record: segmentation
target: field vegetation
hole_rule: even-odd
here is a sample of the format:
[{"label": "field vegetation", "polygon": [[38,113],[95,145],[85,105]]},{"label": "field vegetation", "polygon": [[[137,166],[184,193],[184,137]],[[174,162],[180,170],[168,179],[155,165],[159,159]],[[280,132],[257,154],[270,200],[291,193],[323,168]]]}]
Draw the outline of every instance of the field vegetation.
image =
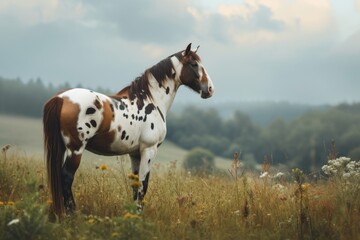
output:
[{"label": "field vegetation", "polygon": [[[152,167],[149,190],[145,200],[144,212],[138,213],[132,201],[132,180],[127,177],[130,172],[129,161],[125,158],[118,158],[112,167],[104,163],[84,163],[77,173],[73,187],[78,210],[74,215],[65,217],[62,221],[49,217],[49,197],[43,160],[25,156],[20,153],[4,148],[0,157],[0,239],[219,239],[360,239],[360,231],[358,225],[360,218],[360,187],[359,175],[354,174],[345,178],[341,173],[311,180],[299,168],[287,173],[272,172],[271,165],[268,161],[264,160],[262,172],[251,172],[243,170],[236,155],[233,164],[229,164],[229,171],[210,174],[196,174],[184,171],[175,161],[164,165],[156,164]],[[339,166],[338,172],[346,169]]]}]

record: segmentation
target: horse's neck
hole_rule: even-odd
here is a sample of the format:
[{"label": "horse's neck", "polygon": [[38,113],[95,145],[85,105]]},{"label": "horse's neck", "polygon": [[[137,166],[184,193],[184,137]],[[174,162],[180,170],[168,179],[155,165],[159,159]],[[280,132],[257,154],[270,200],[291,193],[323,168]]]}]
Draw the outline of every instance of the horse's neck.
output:
[{"label": "horse's neck", "polygon": [[150,86],[150,90],[152,97],[152,101],[159,107],[162,112],[166,115],[172,104],[176,95],[177,90],[180,85],[176,81],[172,79],[168,79],[164,81],[159,86],[159,82],[154,79],[149,80]]}]

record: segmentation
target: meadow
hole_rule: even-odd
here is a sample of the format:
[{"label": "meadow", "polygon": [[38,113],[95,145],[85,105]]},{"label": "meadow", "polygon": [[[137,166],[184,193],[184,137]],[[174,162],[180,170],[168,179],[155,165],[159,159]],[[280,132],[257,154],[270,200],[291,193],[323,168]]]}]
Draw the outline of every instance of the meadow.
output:
[{"label": "meadow", "polygon": [[360,182],[359,175],[344,177],[340,175],[316,177],[306,175],[298,168],[279,174],[268,162],[264,162],[261,171],[253,172],[245,169],[237,162],[228,161],[221,165],[228,169],[211,174],[196,174],[182,170],[181,161],[176,161],[176,155],[170,154],[164,158],[172,158],[167,161],[159,161],[152,166],[149,189],[145,199],[144,212],[138,213],[132,201],[132,181],[128,176],[131,171],[127,156],[114,158],[110,161],[99,159],[92,161],[84,161],[77,172],[73,188],[78,209],[76,213],[59,221],[50,217],[49,208],[51,202],[49,198],[43,159],[37,154],[31,154],[12,147],[2,149],[0,155],[0,239],[360,239]]}]

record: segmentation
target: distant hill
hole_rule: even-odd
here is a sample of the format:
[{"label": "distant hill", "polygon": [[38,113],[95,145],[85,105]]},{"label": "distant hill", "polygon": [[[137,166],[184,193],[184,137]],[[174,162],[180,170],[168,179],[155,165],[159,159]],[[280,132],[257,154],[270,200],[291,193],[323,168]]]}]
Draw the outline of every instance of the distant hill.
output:
[{"label": "distant hill", "polygon": [[[239,111],[244,113],[250,117],[253,122],[261,126],[267,126],[275,120],[280,118],[288,122],[289,122],[305,113],[311,112],[326,111],[332,107],[329,105],[318,105],[320,106],[312,105],[300,104],[285,102],[273,102],[269,101],[249,102],[237,102],[233,102],[221,103],[212,104],[211,107],[217,110],[222,118],[227,119],[233,116],[235,111]],[[181,112],[190,104],[182,103],[175,103],[171,110],[173,112]],[[200,103],[204,105],[204,108],[210,108],[208,104]]]}]

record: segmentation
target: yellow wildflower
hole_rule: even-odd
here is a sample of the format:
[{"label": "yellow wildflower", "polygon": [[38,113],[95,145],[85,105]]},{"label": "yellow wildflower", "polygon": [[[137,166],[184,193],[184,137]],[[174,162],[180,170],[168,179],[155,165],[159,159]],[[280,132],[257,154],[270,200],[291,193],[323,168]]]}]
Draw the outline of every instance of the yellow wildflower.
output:
[{"label": "yellow wildflower", "polygon": [[8,201],[7,204],[7,205],[12,206],[16,204],[12,201]]},{"label": "yellow wildflower", "polygon": [[90,218],[88,221],[89,224],[94,224],[95,223],[95,219],[94,218]]},{"label": "yellow wildflower", "polygon": [[109,167],[105,164],[102,164],[100,167],[101,170],[107,170],[108,168]]},{"label": "yellow wildflower", "polygon": [[128,211],[124,216],[125,219],[140,219],[140,217],[138,215],[129,213]]},{"label": "yellow wildflower", "polygon": [[310,184],[309,183],[305,183],[301,185],[301,189],[304,191],[308,190],[310,186]]},{"label": "yellow wildflower", "polygon": [[0,206],[3,206],[4,204],[4,202],[0,201]]},{"label": "yellow wildflower", "polygon": [[139,176],[135,174],[131,173],[129,173],[128,176],[128,178],[134,180],[138,181],[139,180]]},{"label": "yellow wildflower", "polygon": [[131,185],[132,188],[137,189],[141,187],[142,185],[140,181],[134,181]]},{"label": "yellow wildflower", "polygon": [[116,232],[114,232],[113,234],[112,232],[112,237],[115,238],[119,236],[120,235]]}]

